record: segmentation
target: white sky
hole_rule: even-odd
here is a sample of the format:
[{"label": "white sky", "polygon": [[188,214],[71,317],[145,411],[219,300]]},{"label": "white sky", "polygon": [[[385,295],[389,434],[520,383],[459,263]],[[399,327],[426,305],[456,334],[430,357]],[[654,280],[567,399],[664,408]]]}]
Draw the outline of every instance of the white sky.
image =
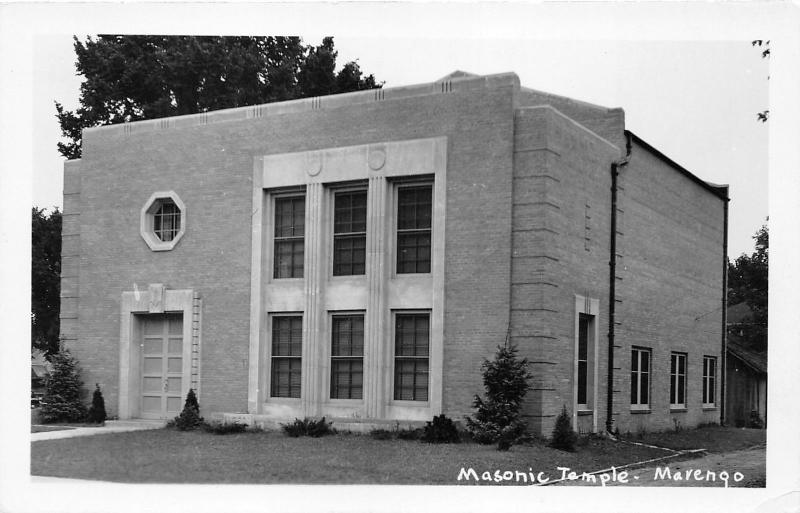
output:
[{"label": "white sky", "polygon": [[[768,488],[764,490],[510,488],[400,487],[185,487],[89,485],[35,485],[26,477],[30,457],[25,393],[1,394],[4,422],[0,422],[0,509],[8,511],[140,511],[144,504],[160,504],[176,511],[211,512],[235,503],[236,511],[354,511],[435,509],[439,511],[547,510],[584,511],[588,502],[594,511],[673,511],[677,503],[685,511],[786,511],[800,484],[798,409],[778,407],[795,385],[800,351],[796,335],[800,250],[797,221],[800,216],[800,73],[800,13],[795,2],[679,2],[447,3],[372,3],[282,4],[206,3],[193,5],[118,3],[0,5],[0,304],[0,387],[23,392],[28,355],[30,250],[30,206],[61,205],[62,165],[55,146],[59,136],[52,100],[74,107],[78,98],[70,36],[103,33],[242,34],[300,34],[309,43],[318,43],[323,35],[335,35],[341,62],[358,58],[363,69],[392,86],[433,81],[457,68],[476,73],[517,72],[523,85],[627,111],[628,128],[704,180],[731,185],[730,256],[754,250],[751,236],[770,213],[770,350]],[[773,58],[767,63],[747,42],[755,38],[772,39]],[[773,113],[768,125],[758,123],[754,115],[769,104]]]},{"label": "white sky", "polygon": [[[748,40],[717,42],[540,41],[523,39],[364,37],[338,36],[333,32],[341,64],[357,58],[363,70],[386,82],[386,87],[433,81],[456,69],[482,74],[514,71],[519,75],[522,85],[602,105],[625,108],[628,128],[704,180],[730,184],[730,256],[753,252],[753,234],[767,218],[767,144],[769,125],[756,121],[756,113],[768,107],[768,60],[764,60]],[[61,137],[52,101],[57,100],[72,110],[77,106],[81,77],[75,75],[71,35],[49,35],[34,40],[34,137],[33,204],[42,207],[62,206],[62,160],[55,147]],[[306,43],[319,44],[321,36],[306,36]]]}]

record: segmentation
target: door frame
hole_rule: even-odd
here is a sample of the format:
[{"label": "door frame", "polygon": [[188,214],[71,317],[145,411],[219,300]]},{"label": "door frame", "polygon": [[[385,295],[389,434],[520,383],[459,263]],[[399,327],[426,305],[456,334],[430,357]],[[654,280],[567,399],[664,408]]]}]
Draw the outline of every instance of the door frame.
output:
[{"label": "door frame", "polygon": [[[181,397],[185,397],[190,388],[195,388],[195,392],[200,398],[199,353],[201,345],[200,313],[201,307],[199,296],[191,289],[168,290],[161,284],[150,284],[146,291],[135,290],[123,292],[121,298],[121,313],[119,355],[119,391],[118,414],[120,419],[138,418],[140,414],[141,380],[140,364],[141,358],[140,340],[143,316],[150,314],[179,313],[183,314],[183,349]],[[193,377],[193,359],[197,362],[196,372]],[[197,351],[198,355],[193,355],[193,348]]]}]

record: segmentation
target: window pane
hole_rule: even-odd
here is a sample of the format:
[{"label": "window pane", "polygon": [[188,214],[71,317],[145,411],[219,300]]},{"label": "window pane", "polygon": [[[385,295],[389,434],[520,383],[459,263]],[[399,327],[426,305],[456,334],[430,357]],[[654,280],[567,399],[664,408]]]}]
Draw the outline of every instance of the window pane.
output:
[{"label": "window pane", "polygon": [[299,398],[301,386],[301,358],[290,358],[272,357],[271,394],[272,397],[286,397]]},{"label": "window pane", "polygon": [[578,361],[578,404],[585,405],[587,397],[587,361]]},{"label": "window pane", "polygon": [[649,404],[649,374],[644,372],[641,376],[641,404],[645,405]]},{"label": "window pane", "polygon": [[631,389],[630,398],[631,404],[638,404],[638,373],[632,370],[630,378],[631,384]]},{"label": "window pane", "polygon": [[402,314],[395,317],[395,386],[394,399],[399,400],[410,400],[427,401],[428,395],[428,363],[430,328],[429,314]]}]

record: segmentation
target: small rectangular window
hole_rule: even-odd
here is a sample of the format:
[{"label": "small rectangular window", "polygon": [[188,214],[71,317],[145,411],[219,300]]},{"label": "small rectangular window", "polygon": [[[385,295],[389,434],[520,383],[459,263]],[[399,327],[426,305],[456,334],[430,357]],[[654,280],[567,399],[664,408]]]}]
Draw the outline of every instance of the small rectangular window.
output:
[{"label": "small rectangular window", "polygon": [[420,186],[406,186],[398,188],[397,229],[397,273],[429,273],[431,269],[431,238],[432,216],[432,185],[424,185]]},{"label": "small rectangular window", "polygon": [[716,404],[715,389],[716,381],[716,357],[704,356],[703,363],[702,390],[702,402],[704,407],[714,407]]},{"label": "small rectangular window", "polygon": [[302,332],[302,316],[273,316],[272,321],[271,387],[270,392],[271,397],[284,397],[297,398],[301,397]]},{"label": "small rectangular window", "polygon": [[333,259],[333,276],[350,275],[365,275],[366,233],[367,203],[367,191],[337,192],[334,197],[334,236]]},{"label": "small rectangular window", "polygon": [[430,321],[428,313],[416,314],[397,314],[395,320],[395,348],[394,371],[394,400],[428,401],[429,371]]},{"label": "small rectangular window", "polygon": [[304,270],[304,232],[305,210],[305,196],[293,196],[291,197],[279,197],[275,199],[274,248],[274,278],[302,278]]},{"label": "small rectangular window", "polygon": [[673,408],[686,408],[686,375],[687,355],[684,353],[671,353],[670,380],[670,406]]},{"label": "small rectangular window", "polygon": [[588,363],[589,329],[592,316],[581,313],[579,317],[578,351],[577,358],[577,403],[581,409],[587,409],[588,383],[588,371],[589,373]]},{"label": "small rectangular window", "polygon": [[643,348],[632,348],[631,355],[631,404],[632,408],[646,409],[649,408],[650,363],[651,359],[651,350]]},{"label": "small rectangular window", "polygon": [[364,315],[336,315],[332,317],[331,344],[331,375],[330,398],[335,399],[362,399],[363,375],[364,321]]}]

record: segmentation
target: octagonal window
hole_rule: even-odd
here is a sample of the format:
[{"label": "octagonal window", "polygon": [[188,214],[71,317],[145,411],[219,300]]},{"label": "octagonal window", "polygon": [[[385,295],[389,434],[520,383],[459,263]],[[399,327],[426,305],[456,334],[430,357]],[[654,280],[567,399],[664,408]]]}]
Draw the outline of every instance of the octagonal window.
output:
[{"label": "octagonal window", "polygon": [[142,208],[141,223],[141,235],[152,251],[164,251],[173,249],[183,235],[186,221],[186,207],[175,192],[171,191],[154,193]]}]

